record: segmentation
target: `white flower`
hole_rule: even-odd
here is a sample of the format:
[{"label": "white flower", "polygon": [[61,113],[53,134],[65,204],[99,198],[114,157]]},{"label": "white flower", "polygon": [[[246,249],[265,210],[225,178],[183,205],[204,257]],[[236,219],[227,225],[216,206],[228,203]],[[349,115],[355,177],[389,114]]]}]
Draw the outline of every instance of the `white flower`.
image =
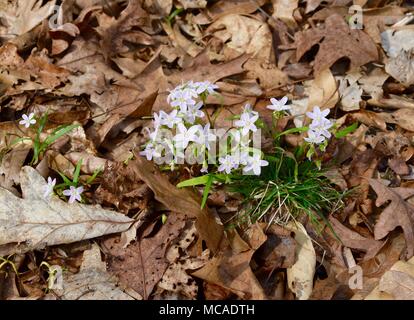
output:
[{"label": "white flower", "polygon": [[238,163],[235,161],[234,157],[230,155],[227,155],[224,157],[219,158],[220,167],[219,165],[218,170],[220,172],[224,171],[228,174],[230,174],[231,170],[234,169],[238,167]]},{"label": "white flower", "polygon": [[252,171],[256,175],[260,175],[261,171],[261,167],[266,166],[269,164],[268,161],[264,160],[262,160],[260,154],[257,154],[257,153],[252,156],[249,156],[247,160],[247,165],[243,168],[243,172],[248,173]]},{"label": "white flower", "polygon": [[210,95],[211,94],[215,93],[215,89],[218,89],[219,87],[209,81],[202,81],[204,82],[199,82],[193,83],[193,87],[197,93],[199,95],[207,91]]},{"label": "white flower", "polygon": [[306,115],[314,121],[316,122],[314,123],[321,123],[326,119],[327,121],[326,116],[329,114],[330,110],[328,109],[326,109],[322,111],[320,110],[319,106],[315,106],[313,110],[313,112],[307,112]]},{"label": "white flower", "polygon": [[159,115],[156,113],[153,114],[154,120],[153,119],[153,124],[154,128],[158,128],[162,125],[164,118],[164,116],[165,112],[161,111]]},{"label": "white flower", "polygon": [[19,124],[22,125],[23,125],[27,128],[29,128],[31,125],[36,123],[36,120],[34,118],[34,113],[30,113],[29,115],[23,114],[22,116],[22,120],[20,120]]},{"label": "white flower", "polygon": [[256,132],[257,130],[255,123],[258,119],[258,114],[253,114],[246,112],[245,112],[241,114],[240,120],[235,121],[234,124],[237,127],[241,127],[242,129],[242,135],[245,135],[249,133],[249,131]]},{"label": "white flower", "polygon": [[173,110],[172,112],[168,114],[163,111],[160,111],[160,116],[162,116],[161,124],[166,126],[171,129],[172,128],[177,124],[181,123],[182,122],[182,118],[178,117],[178,112],[177,110]]},{"label": "white flower", "polygon": [[186,112],[189,105],[193,105],[197,102],[194,101],[190,95],[188,90],[185,91],[183,90],[177,92],[174,96],[174,98],[171,102],[171,106],[175,108],[179,108],[181,112]]},{"label": "white flower", "polygon": [[191,141],[195,141],[197,140],[197,136],[196,134],[200,129],[198,125],[194,126],[193,126],[188,129],[181,122],[178,126],[178,133],[174,138],[174,140],[179,148],[185,149]]},{"label": "white flower", "polygon": [[278,100],[272,97],[270,100],[272,104],[267,106],[268,109],[273,110],[278,112],[288,110],[290,110],[290,106],[286,105],[287,101],[288,103],[288,99],[286,96]]},{"label": "white flower", "polygon": [[326,138],[330,138],[331,137],[331,133],[327,130],[330,129],[333,125],[333,123],[328,119],[323,118],[318,122],[315,120],[313,120],[309,127],[310,129],[311,130],[315,132],[319,135],[322,135],[326,137]]},{"label": "white flower", "polygon": [[243,109],[243,113],[247,113],[251,116],[255,116],[257,115],[258,117],[259,113],[258,112],[253,110],[251,105],[250,104],[246,104]]},{"label": "white flower", "polygon": [[304,140],[310,143],[316,144],[320,144],[325,141],[325,137],[318,132],[310,129],[309,131],[308,129],[308,137],[306,138],[304,138]]},{"label": "white flower", "polygon": [[44,191],[43,197],[46,199],[47,197],[48,199],[50,195],[53,194],[53,190],[55,185],[56,185],[56,179],[51,179],[53,178],[49,177],[48,176],[47,185],[45,185],[43,189]]},{"label": "white flower", "polygon": [[154,158],[160,157],[161,156],[159,152],[157,150],[152,143],[148,143],[146,146],[145,150],[141,151],[140,154],[140,155],[145,156],[147,160],[151,160]]},{"label": "white flower", "polygon": [[200,110],[202,108],[203,104],[202,102],[199,102],[195,105],[188,105],[188,109],[187,110],[184,114],[185,120],[191,124],[193,124],[194,123],[196,118],[200,118],[204,117],[204,112]]},{"label": "white flower", "polygon": [[70,188],[63,191],[63,195],[68,196],[70,197],[68,202],[70,203],[74,203],[76,201],[81,201],[81,195],[83,191],[83,187],[81,186],[77,188],[73,186],[70,186]]}]

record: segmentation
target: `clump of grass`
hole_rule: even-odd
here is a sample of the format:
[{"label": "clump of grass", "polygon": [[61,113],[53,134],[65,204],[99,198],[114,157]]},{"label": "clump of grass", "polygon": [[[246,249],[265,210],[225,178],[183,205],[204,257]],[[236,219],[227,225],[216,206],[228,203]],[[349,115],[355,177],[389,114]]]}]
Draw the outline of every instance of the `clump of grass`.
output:
[{"label": "clump of grass", "polygon": [[306,214],[319,231],[325,226],[322,222],[329,225],[325,215],[335,212],[343,207],[343,200],[347,193],[338,191],[324,175],[324,171],[318,169],[316,163],[306,160],[299,162],[294,154],[285,151],[279,147],[274,156],[265,157],[269,162],[269,166],[265,168],[260,176],[233,176],[228,188],[230,191],[239,193],[244,197],[243,210],[233,219],[235,223],[253,223],[260,221],[274,222],[280,224],[284,224],[293,219],[297,219]]}]

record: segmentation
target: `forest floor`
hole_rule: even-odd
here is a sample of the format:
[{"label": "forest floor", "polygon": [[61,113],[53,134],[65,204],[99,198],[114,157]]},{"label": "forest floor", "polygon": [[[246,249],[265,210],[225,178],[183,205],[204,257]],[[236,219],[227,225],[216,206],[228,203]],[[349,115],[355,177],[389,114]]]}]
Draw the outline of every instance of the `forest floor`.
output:
[{"label": "forest floor", "polygon": [[[0,299],[148,299],[249,300],[414,299],[414,7],[411,1],[367,0],[31,0],[0,0]],[[218,163],[175,164],[179,142],[186,147],[201,146],[204,153],[213,149],[203,134],[212,128],[235,133],[231,143],[256,132],[261,144],[255,149],[248,148],[239,160],[222,152],[214,156]],[[158,154],[154,143],[160,128],[172,130],[173,138],[162,137],[175,158],[159,164],[156,156],[167,156],[168,148]]]}]

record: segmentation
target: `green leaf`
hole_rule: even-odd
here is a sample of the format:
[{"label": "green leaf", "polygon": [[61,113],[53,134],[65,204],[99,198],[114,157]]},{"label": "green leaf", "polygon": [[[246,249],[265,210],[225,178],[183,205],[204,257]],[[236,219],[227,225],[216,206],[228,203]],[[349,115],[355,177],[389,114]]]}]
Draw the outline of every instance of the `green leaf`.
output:
[{"label": "green leaf", "polygon": [[171,27],[171,23],[177,15],[184,11],[184,8],[178,8],[174,10],[166,19],[167,22],[170,27]]},{"label": "green leaf", "polygon": [[92,176],[89,178],[88,179],[86,182],[87,184],[91,184],[96,178],[102,170],[100,167],[99,169],[95,170]]},{"label": "green leaf", "polygon": [[356,122],[351,125],[335,133],[335,137],[339,139],[344,137],[350,133],[354,132],[358,127],[358,123]]},{"label": "green leaf", "polygon": [[183,181],[178,184],[177,185],[178,188],[200,185],[206,185],[210,179],[209,177],[212,176],[209,174]]},{"label": "green leaf", "polygon": [[40,118],[39,122],[39,126],[37,132],[37,137],[39,138],[46,124],[48,117],[48,112],[46,111],[44,115]]},{"label": "green leaf", "polygon": [[79,178],[81,167],[83,159],[82,158],[77,162],[73,177],[73,184],[74,182],[75,186],[77,186]]},{"label": "green leaf", "polygon": [[57,140],[58,139],[72,130],[77,127],[79,127],[79,124],[73,124],[75,125],[61,126],[59,127],[52,132],[51,135],[46,138],[42,145],[46,145],[46,147]]},{"label": "green leaf", "polygon": [[74,183],[62,173],[58,171],[57,171],[58,173],[64,181],[65,185],[68,186],[74,186]]},{"label": "green leaf", "polygon": [[201,206],[201,209],[203,209],[207,201],[210,189],[211,189],[212,184],[214,180],[215,179],[213,175],[208,175],[208,179],[204,189],[203,194]]}]

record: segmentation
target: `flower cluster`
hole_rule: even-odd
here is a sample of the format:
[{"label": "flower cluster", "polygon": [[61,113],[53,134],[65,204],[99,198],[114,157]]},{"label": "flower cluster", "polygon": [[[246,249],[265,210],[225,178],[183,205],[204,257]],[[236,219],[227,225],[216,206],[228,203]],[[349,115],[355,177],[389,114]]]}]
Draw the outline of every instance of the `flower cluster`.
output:
[{"label": "flower cluster", "polygon": [[[239,118],[235,121],[233,129],[219,133],[220,130],[212,130],[210,121],[204,125],[201,120],[206,116],[202,108],[208,96],[215,93],[217,86],[207,81],[201,82],[194,82],[190,81],[179,86],[170,91],[167,100],[173,110],[169,113],[162,111],[154,113],[153,130],[148,130],[149,140],[144,149],[140,154],[159,164],[169,164],[172,170],[175,164],[183,164],[185,159],[187,163],[192,164],[197,163],[202,165],[201,172],[208,172],[208,165],[218,163],[217,171],[229,174],[233,171],[240,170],[247,174],[260,174],[262,166],[268,165],[267,161],[261,159],[260,151],[249,148],[250,134],[258,131],[256,124],[259,118],[259,114],[252,110],[251,106],[247,104]],[[216,148],[217,138],[222,139],[218,142],[222,147],[224,142],[224,151],[221,147],[216,156]]]},{"label": "flower cluster", "polygon": [[256,133],[258,129],[256,123],[259,118],[258,112],[252,110],[251,104],[246,104],[238,120],[234,121],[234,127],[238,129],[230,131],[230,137],[232,141],[230,141],[231,146],[230,148],[231,154],[227,154],[223,157],[219,157],[219,164],[218,171],[227,173],[228,175],[233,170],[242,169],[243,173],[248,174],[260,175],[261,171],[261,167],[269,165],[267,161],[261,159],[261,152],[258,150],[250,147],[250,132]]},{"label": "flower cluster", "polygon": [[334,124],[328,119],[325,117],[329,114],[330,110],[328,109],[321,111],[319,107],[315,106],[312,112],[307,112],[306,114],[312,121],[309,127],[308,136],[305,140],[310,143],[319,145],[325,142],[325,140],[330,138],[332,134],[328,131]]},{"label": "flower cluster", "polygon": [[[158,163],[169,163],[173,169],[175,163],[182,163],[187,148],[195,154],[201,154],[210,148],[210,142],[213,138],[209,132],[210,124],[204,125],[198,120],[205,117],[205,113],[201,110],[208,95],[213,94],[218,87],[208,81],[198,82],[189,81],[174,88],[167,97],[167,101],[173,109],[169,114],[161,110],[158,114],[154,112],[153,131],[149,131],[149,137],[150,139],[141,155],[145,156],[149,160],[153,160]],[[203,165],[205,171],[207,167],[206,161]]]}]

